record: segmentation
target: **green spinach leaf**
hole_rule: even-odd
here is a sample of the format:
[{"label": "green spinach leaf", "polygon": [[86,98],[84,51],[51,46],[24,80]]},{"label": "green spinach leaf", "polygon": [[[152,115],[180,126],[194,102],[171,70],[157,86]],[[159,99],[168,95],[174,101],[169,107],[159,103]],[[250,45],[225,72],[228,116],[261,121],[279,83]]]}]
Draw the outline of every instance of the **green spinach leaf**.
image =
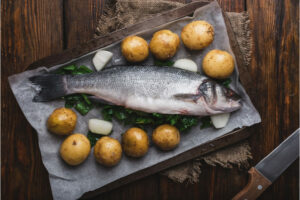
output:
[{"label": "green spinach leaf", "polygon": [[209,128],[207,127],[212,127],[212,123],[210,117],[208,116],[206,117],[202,117],[201,120],[201,124],[200,129]]},{"label": "green spinach leaf", "polygon": [[175,61],[167,60],[169,61],[165,61],[155,60],[154,63],[154,65],[159,66],[173,66],[174,62]]},{"label": "green spinach leaf", "polygon": [[89,140],[91,144],[91,147],[93,147],[96,143],[98,139],[102,137],[102,135],[96,134],[93,133],[89,131],[87,135],[87,137]]}]

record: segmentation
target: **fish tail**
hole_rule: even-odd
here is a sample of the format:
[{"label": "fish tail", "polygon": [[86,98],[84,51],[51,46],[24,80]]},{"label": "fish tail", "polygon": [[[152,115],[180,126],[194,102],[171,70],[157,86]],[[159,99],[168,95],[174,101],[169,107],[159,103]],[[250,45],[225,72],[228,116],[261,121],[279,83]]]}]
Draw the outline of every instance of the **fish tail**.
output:
[{"label": "fish tail", "polygon": [[66,84],[66,76],[62,75],[48,74],[44,75],[42,75],[30,77],[29,79],[33,84],[38,86],[40,91],[39,92],[33,99],[34,102],[44,102],[53,100],[64,96],[68,94]]}]

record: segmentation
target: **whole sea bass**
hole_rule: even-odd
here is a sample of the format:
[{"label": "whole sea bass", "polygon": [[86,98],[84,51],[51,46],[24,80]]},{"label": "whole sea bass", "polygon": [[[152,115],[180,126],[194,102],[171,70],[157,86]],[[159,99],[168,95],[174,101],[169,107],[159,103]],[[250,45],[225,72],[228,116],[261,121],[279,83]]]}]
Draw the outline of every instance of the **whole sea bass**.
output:
[{"label": "whole sea bass", "polygon": [[151,113],[178,114],[202,116],[235,111],[241,107],[240,98],[233,90],[226,88],[212,80],[196,73],[172,67],[142,66],[116,66],[109,67],[99,72],[81,75],[59,75],[49,74],[31,77],[30,80],[33,84],[38,85],[40,90],[38,94],[34,97],[33,101],[41,102],[53,100],[63,96],[75,93],[82,93],[94,95],[97,98],[118,105],[133,109]]}]

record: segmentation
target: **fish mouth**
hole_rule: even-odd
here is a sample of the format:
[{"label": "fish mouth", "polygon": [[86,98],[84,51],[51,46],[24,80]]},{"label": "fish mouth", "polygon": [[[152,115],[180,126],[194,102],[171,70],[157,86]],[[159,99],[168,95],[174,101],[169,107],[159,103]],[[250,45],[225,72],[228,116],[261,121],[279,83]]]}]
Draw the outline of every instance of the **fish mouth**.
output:
[{"label": "fish mouth", "polygon": [[214,104],[209,107],[218,113],[215,114],[222,113],[228,113],[233,112],[240,109],[242,107],[242,103],[241,99],[237,100],[232,100],[225,102],[217,102]]},{"label": "fish mouth", "polygon": [[224,88],[224,94],[227,99],[227,103],[225,109],[228,112],[232,112],[237,110],[241,108],[242,106],[242,100],[241,96],[231,89],[229,88]]},{"label": "fish mouth", "polygon": [[227,112],[232,112],[237,110],[241,108],[242,106],[242,102],[240,98],[239,100],[233,101],[230,102],[230,106],[226,108],[225,108]]}]

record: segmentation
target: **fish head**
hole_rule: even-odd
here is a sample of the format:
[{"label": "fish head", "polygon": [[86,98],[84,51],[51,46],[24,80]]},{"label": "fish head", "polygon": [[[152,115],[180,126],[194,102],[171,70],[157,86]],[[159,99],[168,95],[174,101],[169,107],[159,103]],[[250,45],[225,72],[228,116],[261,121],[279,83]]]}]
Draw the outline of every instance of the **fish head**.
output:
[{"label": "fish head", "polygon": [[229,88],[225,87],[222,85],[212,80],[208,79],[207,79],[203,81],[203,82],[199,87],[199,92],[202,97],[203,95],[203,98],[207,106],[211,109],[219,113],[224,113],[231,112],[237,110],[241,107],[241,98],[236,92]]}]

